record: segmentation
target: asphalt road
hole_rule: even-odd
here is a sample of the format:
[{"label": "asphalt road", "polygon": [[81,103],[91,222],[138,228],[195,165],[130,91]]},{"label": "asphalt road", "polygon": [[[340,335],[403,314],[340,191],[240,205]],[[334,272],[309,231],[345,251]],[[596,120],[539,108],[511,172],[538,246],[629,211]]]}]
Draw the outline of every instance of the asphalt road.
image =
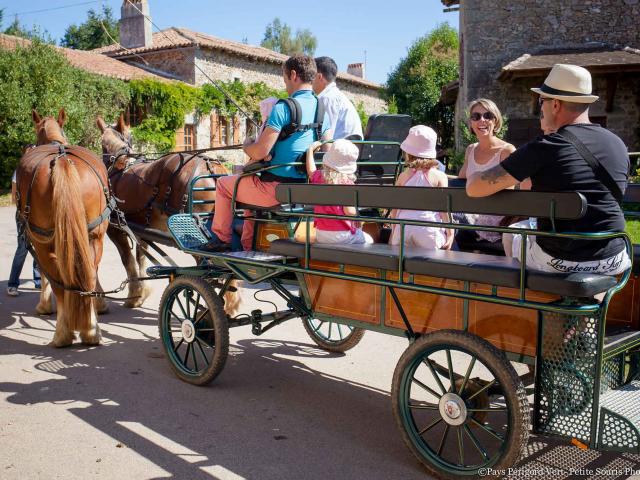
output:
[{"label": "asphalt road", "polygon": [[[166,281],[154,281],[152,295],[143,308],[125,309],[120,301],[110,301],[111,312],[100,317],[104,345],[90,349],[79,345],[59,350],[46,346],[53,336],[55,317],[34,314],[37,294],[30,279],[29,259],[25,266],[20,297],[11,299],[4,294],[16,240],[12,208],[0,208],[1,254],[0,275],[0,479],[152,479],[159,478],[235,480],[240,479],[330,479],[405,480],[429,478],[403,443],[391,413],[390,386],[394,368],[407,343],[404,339],[368,332],[360,344],[344,355],[329,354],[315,347],[299,323],[291,321],[255,338],[248,327],[232,328],[230,356],[224,372],[209,387],[194,387],[178,380],[171,372],[158,339],[157,308]],[[640,469],[640,455],[601,454],[543,438],[532,438],[519,474],[535,478],[629,478],[628,469]],[[117,286],[125,275],[112,243],[107,242],[99,276],[106,290]],[[253,299],[254,290],[243,290],[246,312],[259,307]],[[190,264],[193,260],[177,251],[171,251],[178,263]],[[569,468],[592,470],[593,475],[569,474]],[[614,473],[596,476],[595,468],[605,468]]]}]

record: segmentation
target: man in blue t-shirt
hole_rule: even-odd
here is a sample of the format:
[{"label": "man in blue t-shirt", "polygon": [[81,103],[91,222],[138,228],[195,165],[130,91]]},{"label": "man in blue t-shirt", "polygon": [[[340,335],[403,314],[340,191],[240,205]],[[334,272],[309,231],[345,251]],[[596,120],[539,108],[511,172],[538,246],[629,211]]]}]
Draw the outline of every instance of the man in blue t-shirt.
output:
[{"label": "man in blue t-shirt", "polygon": [[[231,199],[237,182],[236,201],[257,206],[271,207],[278,204],[275,193],[278,184],[284,182],[305,182],[305,175],[297,172],[294,166],[282,166],[262,173],[260,177],[253,175],[244,177],[230,176],[220,178],[217,183],[215,210],[212,230],[214,236],[204,249],[211,251],[223,251],[231,249],[233,211]],[[298,161],[300,157],[317,138],[315,129],[294,132],[287,139],[279,139],[282,129],[291,123],[291,113],[287,105],[281,102],[275,105],[268,119],[266,127],[254,143],[245,144],[244,151],[250,158],[249,163],[254,163],[270,157],[270,165],[288,164]],[[306,125],[314,123],[318,101],[312,91],[312,82],[316,74],[316,66],[313,58],[302,54],[296,54],[289,58],[283,65],[283,78],[288,95],[297,101],[301,108],[300,125]],[[244,222],[241,242],[244,250],[251,250],[253,231],[253,222],[248,220]],[[322,123],[321,141],[331,140],[330,126],[326,113]]]}]

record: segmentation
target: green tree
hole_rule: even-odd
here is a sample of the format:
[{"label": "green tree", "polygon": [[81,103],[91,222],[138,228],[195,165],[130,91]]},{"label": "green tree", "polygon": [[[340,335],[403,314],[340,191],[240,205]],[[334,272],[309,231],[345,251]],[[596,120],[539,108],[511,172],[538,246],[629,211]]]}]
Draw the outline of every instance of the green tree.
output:
[{"label": "green tree", "polygon": [[35,142],[35,133],[31,118],[31,111],[34,107],[43,115],[56,115],[62,106],[66,109],[68,121],[64,129],[71,144],[78,144],[100,152],[99,135],[95,125],[96,115],[112,121],[126,108],[130,98],[129,86],[125,82],[88,73],[72,67],[62,53],[48,45],[35,40],[30,46],[13,50],[0,50],[0,82],[2,86],[0,97],[0,187],[8,187],[11,175],[21,155],[23,146]]},{"label": "green tree", "polygon": [[420,38],[409,48],[406,58],[402,59],[394,70],[390,73],[383,91],[385,98],[390,104],[394,102],[399,113],[411,115],[415,123],[427,124],[437,131],[445,147],[453,146],[454,122],[454,109],[450,106],[443,106],[439,101],[441,89],[444,85],[458,77],[458,57],[459,43],[457,30],[445,23],[440,25],[426,36]]},{"label": "green tree", "polygon": [[118,22],[114,17],[111,8],[107,6],[103,6],[101,13],[91,9],[88,12],[88,16],[87,20],[79,25],[73,24],[66,29],[64,36],[61,40],[61,45],[65,47],[82,50],[89,50],[112,44],[115,41],[119,41],[119,27]]},{"label": "green tree", "polygon": [[295,53],[304,53],[308,55],[313,56],[317,47],[317,40],[310,30],[306,29],[302,30],[297,30],[294,36],[292,36],[292,31],[290,26],[281,22],[280,18],[275,18],[271,23],[267,25],[261,46],[286,55],[291,55]]},{"label": "green tree", "polygon": [[[43,43],[51,44],[55,43],[48,31],[34,24],[30,29],[24,25],[21,25],[17,16],[16,16],[14,20],[4,32],[5,34],[19,37],[31,40],[37,40]],[[0,15],[0,26],[2,22],[2,15]]]}]

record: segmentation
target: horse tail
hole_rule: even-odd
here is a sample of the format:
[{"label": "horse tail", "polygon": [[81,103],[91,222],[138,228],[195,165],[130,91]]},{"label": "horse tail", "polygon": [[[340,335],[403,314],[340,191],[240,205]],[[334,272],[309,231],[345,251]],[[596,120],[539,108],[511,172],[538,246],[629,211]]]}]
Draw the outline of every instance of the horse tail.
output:
[{"label": "horse tail", "polygon": [[[95,282],[95,276],[87,226],[86,213],[83,201],[80,176],[77,169],[66,155],[57,159],[52,174],[52,205],[54,225],[54,253],[56,257],[59,274],[63,284],[67,287],[87,291],[93,290]],[[89,328],[91,311],[91,298],[65,289],[63,302],[64,310],[64,318],[71,330],[83,330]]]}]

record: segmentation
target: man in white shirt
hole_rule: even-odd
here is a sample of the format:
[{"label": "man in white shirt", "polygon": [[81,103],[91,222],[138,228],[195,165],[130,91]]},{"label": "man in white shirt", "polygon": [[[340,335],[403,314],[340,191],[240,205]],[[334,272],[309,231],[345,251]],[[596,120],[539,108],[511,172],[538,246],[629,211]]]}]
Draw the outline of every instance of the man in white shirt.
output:
[{"label": "man in white shirt", "polygon": [[312,85],[314,92],[323,104],[331,125],[334,140],[345,138],[355,139],[355,135],[359,136],[359,139],[364,139],[360,118],[352,102],[338,88],[335,82],[337,74],[337,66],[334,60],[329,57],[319,57],[314,59],[318,70]]}]

